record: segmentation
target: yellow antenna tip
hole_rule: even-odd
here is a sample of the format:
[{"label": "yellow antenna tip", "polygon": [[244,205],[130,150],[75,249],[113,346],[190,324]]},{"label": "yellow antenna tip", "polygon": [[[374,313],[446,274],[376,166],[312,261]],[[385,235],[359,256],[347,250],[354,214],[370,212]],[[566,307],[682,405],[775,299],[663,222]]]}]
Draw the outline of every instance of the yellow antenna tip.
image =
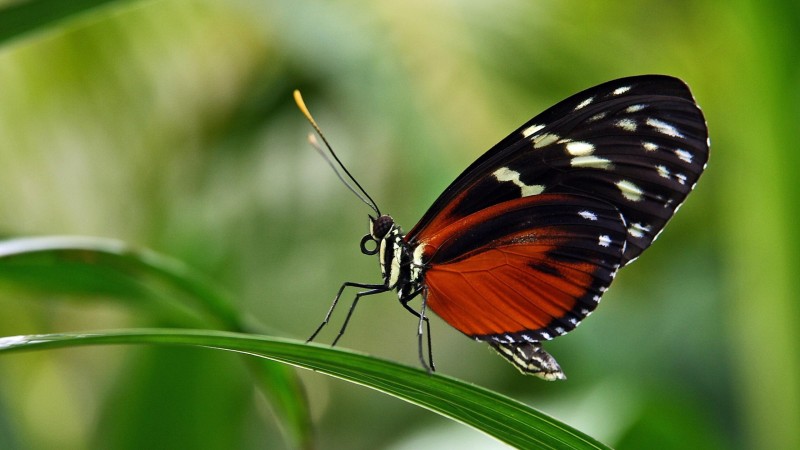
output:
[{"label": "yellow antenna tip", "polygon": [[307,110],[301,94],[299,90],[297,89],[296,88],[293,92],[294,99],[296,103],[301,110]]},{"label": "yellow antenna tip", "polygon": [[305,103],[299,90],[295,89],[293,92],[294,99],[298,107],[303,114],[312,125],[317,128],[316,123],[305,104]]}]

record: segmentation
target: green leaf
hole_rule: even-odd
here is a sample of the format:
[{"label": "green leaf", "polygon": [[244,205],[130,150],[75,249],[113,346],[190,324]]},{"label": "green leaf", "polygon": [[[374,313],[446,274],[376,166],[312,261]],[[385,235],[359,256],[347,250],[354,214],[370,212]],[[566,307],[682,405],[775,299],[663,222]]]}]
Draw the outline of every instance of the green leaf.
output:
[{"label": "green leaf", "polygon": [[134,299],[145,297],[154,297],[170,303],[169,307],[174,310],[187,310],[200,314],[207,324],[233,331],[254,331],[246,328],[228,296],[217,287],[207,282],[206,278],[179,261],[146,249],[134,248],[119,240],[88,237],[60,236],[39,237],[12,239],[0,241],[0,280],[10,281],[30,288],[49,292],[103,295]]},{"label": "green leaf", "polygon": [[575,429],[508,397],[451,378],[348,351],[295,341],[264,336],[201,330],[148,329],[144,330],[133,330],[15,336],[0,339],[0,352],[111,344],[150,344],[199,346],[249,354],[313,370],[369,387],[423,407],[470,426],[517,448],[558,449],[607,449],[604,445]]},{"label": "green leaf", "polygon": [[[156,299],[161,310],[200,316],[194,323],[198,322],[205,326],[217,326],[226,330],[248,332],[263,328],[242,319],[225,293],[183,263],[150,250],[133,248],[120,241],[102,238],[49,236],[45,237],[10,239],[0,242],[0,280],[16,283],[30,289],[43,290],[50,292],[112,295],[141,308],[143,299]],[[270,361],[261,360],[249,365],[259,387],[274,409],[289,439],[300,447],[308,447],[311,439],[311,422],[303,388],[294,371]]]},{"label": "green leaf", "polygon": [[49,26],[82,13],[86,13],[114,3],[121,3],[125,0],[31,0],[25,2],[15,3],[0,10],[0,43],[19,37],[27,33],[45,29]]}]

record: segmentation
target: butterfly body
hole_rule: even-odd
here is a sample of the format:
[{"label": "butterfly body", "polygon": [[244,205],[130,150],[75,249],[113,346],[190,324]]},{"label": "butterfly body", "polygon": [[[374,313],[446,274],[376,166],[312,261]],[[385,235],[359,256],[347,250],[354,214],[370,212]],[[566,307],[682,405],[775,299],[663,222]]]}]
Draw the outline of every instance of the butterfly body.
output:
[{"label": "butterfly body", "polygon": [[[429,308],[452,326],[475,340],[486,342],[523,372],[549,380],[566,378],[555,360],[541,348],[541,343],[571,331],[594,310],[619,269],[636,259],[654,240],[697,182],[708,160],[708,135],[703,115],[685,84],[674,77],[648,75],[614,80],[586,90],[561,102],[525,123],[470,165],[439,197],[412,230],[405,235],[389,215],[370,216],[370,233],[362,239],[361,248],[364,254],[379,254],[383,284],[345,283],[334,301],[334,307],[346,286],[367,288],[357,295],[345,321],[345,327],[360,296],[396,289],[401,304],[419,319],[420,353],[422,364],[423,323],[429,327],[425,309]],[[417,296],[423,298],[418,311],[408,305]],[[431,369],[430,333],[428,328],[429,362]],[[329,318],[333,307],[312,340]],[[365,244],[374,241],[373,250]]]}]

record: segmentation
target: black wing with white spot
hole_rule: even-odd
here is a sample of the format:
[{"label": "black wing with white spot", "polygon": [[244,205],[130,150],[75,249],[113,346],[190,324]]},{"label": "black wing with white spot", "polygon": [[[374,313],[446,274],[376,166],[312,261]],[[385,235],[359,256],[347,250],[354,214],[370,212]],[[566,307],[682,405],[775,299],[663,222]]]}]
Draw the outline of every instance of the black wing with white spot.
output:
[{"label": "black wing with white spot", "polygon": [[609,203],[620,211],[626,223],[627,242],[623,263],[630,262],[652,243],[694,186],[706,165],[709,153],[708,134],[704,118],[689,89],[681,80],[666,76],[648,75],[620,79],[599,85],[572,96],[543,112],[505,138],[466,169],[444,192],[406,237],[411,242],[424,240],[425,236],[476,212],[510,200],[545,193],[578,193]]}]

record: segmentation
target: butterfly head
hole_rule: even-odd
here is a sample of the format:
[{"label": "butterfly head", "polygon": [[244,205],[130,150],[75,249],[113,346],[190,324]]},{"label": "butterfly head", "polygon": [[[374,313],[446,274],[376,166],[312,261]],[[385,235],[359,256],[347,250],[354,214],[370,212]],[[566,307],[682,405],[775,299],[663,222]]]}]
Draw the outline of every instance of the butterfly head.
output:
[{"label": "butterfly head", "polygon": [[392,217],[388,215],[381,215],[376,218],[370,216],[370,235],[374,240],[379,241],[386,237],[389,233],[396,226]]},{"label": "butterfly head", "polygon": [[[363,237],[360,244],[362,253],[369,255],[373,255],[377,253],[379,247],[379,243],[389,235],[392,230],[396,228],[395,222],[391,216],[387,215],[381,215],[376,218],[370,215],[369,218],[369,233]],[[367,247],[367,243],[371,241],[374,243],[374,247],[370,248]]]}]

